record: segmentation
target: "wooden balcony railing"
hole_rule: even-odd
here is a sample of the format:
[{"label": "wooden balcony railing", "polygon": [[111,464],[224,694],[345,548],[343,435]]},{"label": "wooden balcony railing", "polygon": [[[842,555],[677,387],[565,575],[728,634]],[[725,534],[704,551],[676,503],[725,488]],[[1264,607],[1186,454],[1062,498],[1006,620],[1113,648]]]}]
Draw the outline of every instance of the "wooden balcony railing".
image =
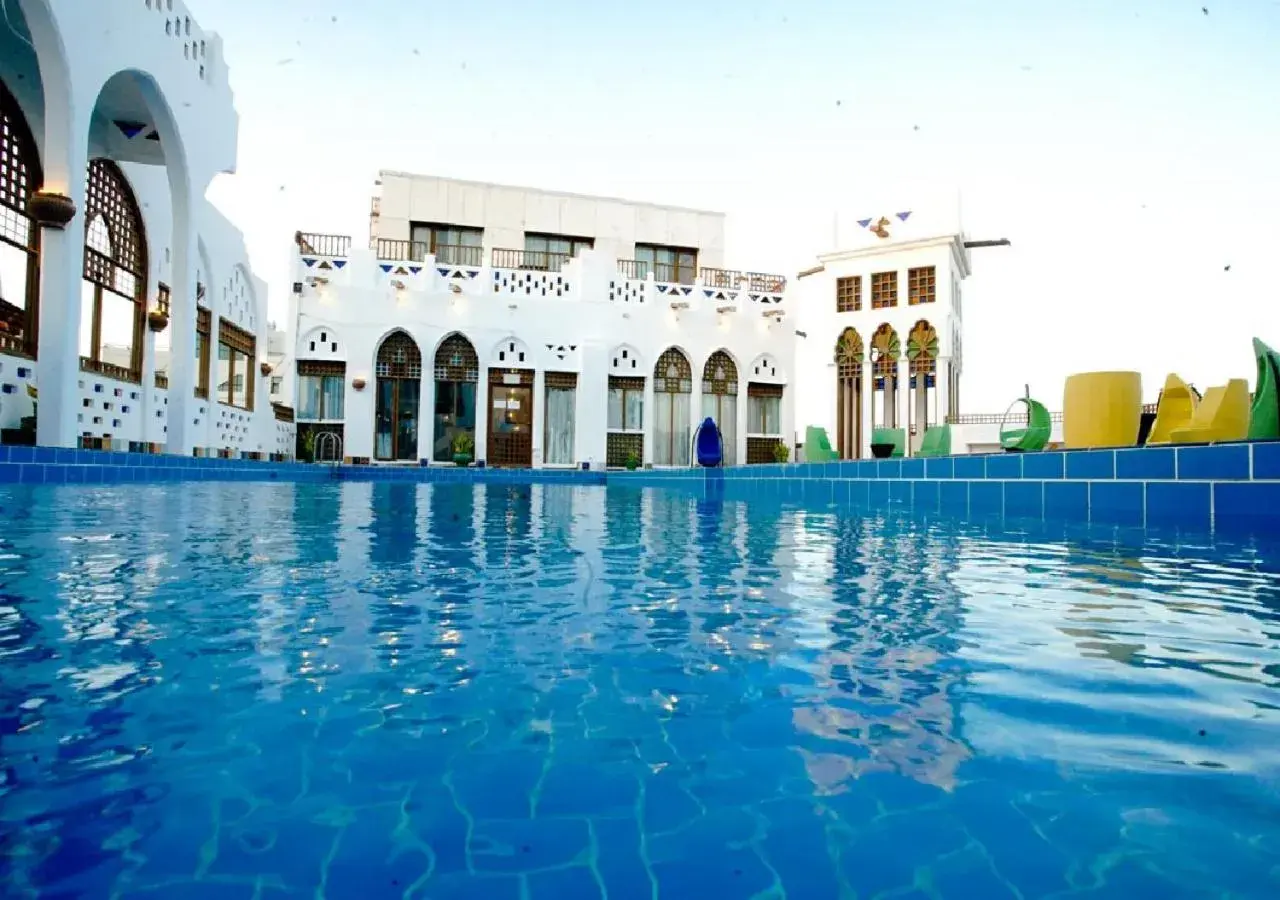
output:
[{"label": "wooden balcony railing", "polygon": [[763,293],[780,293],[785,290],[786,278],[779,275],[704,267],[700,271],[700,283],[704,286],[725,289],[745,289],[749,291]]},{"label": "wooden balcony railing", "polygon": [[169,385],[169,381],[167,373],[156,372],[154,375],[154,383],[156,388],[164,389],[168,389]]},{"label": "wooden balcony railing", "polygon": [[435,248],[435,256],[437,263],[448,265],[478,267],[483,265],[483,248],[479,246],[439,244]]},{"label": "wooden balcony railing", "polygon": [[501,248],[494,248],[492,252],[492,265],[496,268],[557,272],[572,258],[572,254],[555,252],[518,250]]},{"label": "wooden balcony railing", "polygon": [[126,367],[101,361],[95,361],[83,355],[80,359],[80,367],[82,371],[89,372],[115,379],[136,384],[141,383],[141,374]]},{"label": "wooden balcony railing", "polygon": [[389,261],[406,261],[423,262],[429,253],[429,245],[423,242],[416,242],[405,240],[377,239],[374,247],[378,260]]},{"label": "wooden balcony railing", "polygon": [[619,274],[625,278],[634,280],[647,279],[651,265],[646,261],[623,259],[619,259],[617,262]]},{"label": "wooden balcony railing", "polygon": [[295,242],[302,253],[311,255],[331,257],[346,257],[350,255],[351,240],[349,236],[299,232],[295,232]]}]

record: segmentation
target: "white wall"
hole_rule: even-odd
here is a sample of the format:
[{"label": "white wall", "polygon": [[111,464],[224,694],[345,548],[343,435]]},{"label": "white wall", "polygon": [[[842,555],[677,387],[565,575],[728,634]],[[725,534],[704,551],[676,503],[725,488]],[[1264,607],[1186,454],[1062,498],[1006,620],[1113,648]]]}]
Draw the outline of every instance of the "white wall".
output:
[{"label": "white wall", "polygon": [[485,263],[490,261],[492,248],[523,250],[525,232],[548,233],[595,239],[595,248],[610,259],[633,259],[635,243],[649,243],[699,249],[699,265],[716,268],[724,266],[724,214],[603,198],[386,171],[380,173],[381,193],[376,236],[387,239],[409,240],[411,221],[484,228]]},{"label": "white wall", "polygon": [[[437,347],[449,333],[460,332],[471,341],[479,356],[482,386],[487,386],[487,368],[508,365],[497,358],[498,349],[514,339],[525,353],[529,369],[578,373],[574,463],[604,464],[607,420],[607,384],[610,371],[649,378],[645,409],[646,457],[652,459],[652,370],[662,350],[677,345],[689,358],[693,373],[692,421],[701,421],[701,377],[706,359],[721,348],[734,359],[739,375],[738,422],[746,424],[746,382],[787,383],[794,364],[794,329],[789,317],[776,315],[787,308],[783,294],[757,294],[626,280],[619,276],[613,254],[597,248],[570,262],[561,273],[436,267],[430,258],[425,264],[379,262],[371,251],[357,251],[344,261],[295,254],[295,282],[303,285],[302,296],[294,296],[289,324],[296,336],[296,360],[332,359],[346,362],[345,456],[372,456],[375,394],[374,357],[383,338],[398,327],[413,337],[422,352],[424,372],[418,458],[430,457],[434,381],[432,365]],[[542,379],[539,375],[534,389],[534,465],[543,457]],[[784,392],[781,433],[790,442],[794,432],[791,385]],[[488,398],[478,404],[477,458],[484,458]],[[614,369],[613,362],[624,345],[641,363]],[[746,431],[738,428],[736,459],[745,461]],[[311,351],[311,339],[323,329],[328,340]],[[355,379],[367,382],[363,391],[353,388]],[[763,375],[751,374],[758,363]]]}]

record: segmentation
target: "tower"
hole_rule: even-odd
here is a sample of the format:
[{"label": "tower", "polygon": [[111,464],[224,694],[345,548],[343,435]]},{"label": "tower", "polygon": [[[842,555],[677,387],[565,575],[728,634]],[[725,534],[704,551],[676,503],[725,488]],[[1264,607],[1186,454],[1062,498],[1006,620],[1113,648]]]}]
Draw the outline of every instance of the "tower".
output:
[{"label": "tower", "polygon": [[818,256],[818,264],[801,274],[797,357],[797,426],[821,425],[842,459],[869,458],[872,430],[881,427],[905,430],[908,454],[918,448],[926,429],[958,414],[959,382],[962,366],[962,283],[970,272],[970,256],[955,219],[901,208],[860,216],[849,233],[839,235],[841,249]]}]

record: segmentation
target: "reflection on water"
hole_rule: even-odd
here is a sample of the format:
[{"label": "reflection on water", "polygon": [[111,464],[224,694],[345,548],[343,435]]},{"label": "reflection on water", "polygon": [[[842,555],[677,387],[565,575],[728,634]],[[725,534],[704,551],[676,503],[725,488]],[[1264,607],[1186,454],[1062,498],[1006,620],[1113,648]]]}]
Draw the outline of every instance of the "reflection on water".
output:
[{"label": "reflection on water", "polygon": [[354,484],[191,485],[0,492],[0,807],[0,882],[20,896],[184,895],[198,885],[234,896],[598,896],[665,895],[831,897],[928,886],[931,896],[1162,895],[1198,890],[1262,896],[1279,853],[1280,553],[1260,545],[1180,544],[1120,532],[1045,526],[1041,533],[694,499],[684,495],[593,487]]}]

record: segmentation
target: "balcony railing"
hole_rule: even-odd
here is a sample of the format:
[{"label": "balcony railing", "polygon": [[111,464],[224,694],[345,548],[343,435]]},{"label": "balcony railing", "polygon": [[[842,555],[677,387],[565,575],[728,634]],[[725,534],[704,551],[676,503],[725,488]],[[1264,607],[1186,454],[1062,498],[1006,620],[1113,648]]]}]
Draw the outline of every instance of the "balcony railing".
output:
[{"label": "balcony railing", "polygon": [[80,367],[82,371],[94,373],[118,380],[137,384],[141,382],[141,374],[123,366],[101,361],[95,361],[88,357],[81,356],[80,361]]},{"label": "balcony railing", "polygon": [[385,261],[408,261],[423,262],[429,253],[429,245],[423,242],[418,242],[403,240],[377,239],[374,248],[378,259]]},{"label": "balcony railing", "polygon": [[[1002,424],[1004,417],[1004,413],[991,413],[989,414],[965,414],[946,417],[946,423],[956,425],[981,424]],[[1142,405],[1142,413],[1154,415],[1157,411],[1158,404],[1151,403]],[[1050,412],[1051,422],[1060,423],[1064,421],[1064,413],[1060,411]],[[1017,424],[1018,417],[1015,413],[1010,419],[1011,424]]]},{"label": "balcony railing", "polygon": [[295,232],[295,242],[302,253],[316,256],[337,257],[346,257],[350,255],[351,241],[349,236],[299,232]]},{"label": "balcony railing", "polygon": [[786,283],[786,278],[780,275],[713,268],[701,268],[700,273],[700,283],[706,287],[737,290],[742,289],[759,293],[783,293]]},{"label": "balcony railing", "polygon": [[479,267],[483,265],[483,248],[479,246],[439,244],[435,248],[435,258],[438,263],[449,265]]},{"label": "balcony railing", "polygon": [[538,271],[558,272],[572,258],[571,254],[558,252],[517,250],[501,248],[494,248],[492,252],[492,265],[496,268],[516,269]]},{"label": "balcony railing", "polygon": [[619,274],[625,278],[632,280],[640,280],[647,279],[651,264],[646,261],[627,259],[619,259],[617,262]]}]

